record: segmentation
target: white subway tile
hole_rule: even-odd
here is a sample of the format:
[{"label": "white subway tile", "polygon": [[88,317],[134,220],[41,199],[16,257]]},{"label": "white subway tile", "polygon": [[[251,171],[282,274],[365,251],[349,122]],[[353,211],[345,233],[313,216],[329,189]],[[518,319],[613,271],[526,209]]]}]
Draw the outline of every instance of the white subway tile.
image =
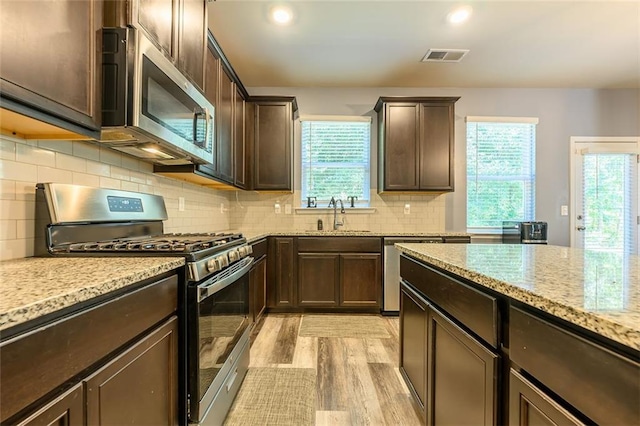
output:
[{"label": "white subway tile", "polygon": [[72,184],[72,172],[43,166],[37,166],[37,182],[46,182],[65,183]]},{"label": "white subway tile", "polygon": [[17,238],[17,220],[0,220],[0,240],[9,240]]},{"label": "white subway tile", "polygon": [[20,239],[31,238],[32,240],[35,236],[35,220],[17,220],[17,238]]},{"label": "white subway tile", "polygon": [[55,152],[44,149],[20,144],[16,144],[16,161],[21,163],[32,164],[42,166],[55,167]]},{"label": "white subway tile", "polygon": [[139,161],[137,158],[124,154],[122,154],[122,167],[131,170],[135,170],[136,172],[139,168]]},{"label": "white subway tile", "polygon": [[87,160],[87,173],[100,176],[106,177],[110,177],[111,170],[111,166],[107,164],[103,164],[95,161]]},{"label": "white subway tile", "polygon": [[125,181],[129,181],[130,179],[130,171],[121,167],[113,166],[111,166],[111,170],[110,175],[111,178]]},{"label": "white subway tile", "polygon": [[4,138],[0,138],[0,159],[12,160],[15,161],[16,153],[16,143],[12,141],[8,140]]},{"label": "white subway tile", "polygon": [[84,158],[89,160],[98,161],[100,160],[100,150],[98,146],[89,142],[79,141],[73,141],[73,155],[75,156]]},{"label": "white subway tile", "polygon": [[132,183],[133,182],[141,184],[147,184],[147,175],[136,171],[131,171],[130,175],[130,179]]},{"label": "white subway tile", "polygon": [[80,185],[94,187],[100,187],[100,176],[83,173],[75,173],[75,171],[72,175],[73,182],[72,183],[76,185]]},{"label": "white subway tile", "polygon": [[106,147],[99,147],[100,151],[100,163],[106,163],[112,165],[121,166],[122,162],[122,154],[116,151]]},{"label": "white subway tile", "polygon": [[100,177],[100,187],[102,188],[117,189],[121,189],[120,182],[122,181],[114,179],[105,177]]},{"label": "white subway tile", "polygon": [[15,200],[15,181],[2,179],[0,182],[0,199],[5,200]]},{"label": "white subway tile", "polygon": [[12,240],[0,240],[0,260],[6,260],[15,259],[33,256],[34,252],[33,248],[34,246],[34,239],[14,239]]},{"label": "white subway tile", "polygon": [[24,181],[32,180],[36,176],[37,172],[37,166],[28,164],[20,163],[14,161],[4,160],[0,160],[0,178],[4,179]]},{"label": "white subway tile", "polygon": [[38,147],[52,151],[59,152],[71,155],[73,154],[73,142],[66,140],[38,140]]},{"label": "white subway tile", "polygon": [[16,200],[35,201],[36,186],[36,182],[30,181],[15,181],[15,196]]},{"label": "white subway tile", "polygon": [[56,153],[56,168],[77,172],[81,172],[83,173],[87,171],[87,160],[83,158],[76,157],[62,153]]},{"label": "white subway tile", "polygon": [[139,184],[130,182],[128,181],[121,181],[121,189],[124,190],[128,191],[139,192]]},{"label": "white subway tile", "polygon": [[0,203],[0,220],[20,220],[35,219],[35,201],[15,200],[5,200]]},{"label": "white subway tile", "polygon": [[153,173],[153,164],[148,162],[143,161],[139,161],[138,168],[139,171],[149,173]]}]

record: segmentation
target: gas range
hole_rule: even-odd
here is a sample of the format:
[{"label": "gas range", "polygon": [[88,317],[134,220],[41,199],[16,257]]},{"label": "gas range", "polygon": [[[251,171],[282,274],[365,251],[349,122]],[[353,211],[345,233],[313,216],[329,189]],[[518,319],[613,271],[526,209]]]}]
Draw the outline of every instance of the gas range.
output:
[{"label": "gas range", "polygon": [[36,220],[37,224],[36,255],[69,256],[183,256],[186,262],[188,282],[196,282],[224,269],[251,254],[251,248],[241,233],[163,233],[162,221],[168,218],[163,198],[155,195],[73,185],[45,183],[38,184],[36,196],[37,202]]}]

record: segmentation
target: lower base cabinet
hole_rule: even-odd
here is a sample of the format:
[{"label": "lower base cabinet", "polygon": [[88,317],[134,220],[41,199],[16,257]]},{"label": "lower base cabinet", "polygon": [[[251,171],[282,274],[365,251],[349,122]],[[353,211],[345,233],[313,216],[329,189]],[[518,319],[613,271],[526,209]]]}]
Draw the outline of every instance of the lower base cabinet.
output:
[{"label": "lower base cabinet", "polygon": [[17,423],[17,426],[33,426],[46,425],[69,426],[80,426],[84,424],[84,408],[83,387],[81,383],[75,386],[21,422]]},{"label": "lower base cabinet", "polygon": [[497,391],[498,355],[485,348],[481,343],[430,305],[429,310],[427,334],[429,338],[427,357],[428,372],[427,379],[427,424],[436,425],[482,425],[487,426],[497,424]]},{"label": "lower base cabinet", "polygon": [[84,381],[86,392],[87,421],[89,425],[160,424],[166,425],[177,424],[177,370],[177,348],[178,320],[175,316],[144,338]]},{"label": "lower base cabinet", "polygon": [[401,287],[400,328],[400,370],[414,397],[427,424],[432,425],[494,425],[497,421],[497,411],[498,355],[489,350],[481,343],[445,316],[427,300],[403,281]]},{"label": "lower base cabinet", "polygon": [[509,388],[509,425],[532,426],[580,425],[584,424],[525,378],[515,370],[511,369],[510,373]]}]

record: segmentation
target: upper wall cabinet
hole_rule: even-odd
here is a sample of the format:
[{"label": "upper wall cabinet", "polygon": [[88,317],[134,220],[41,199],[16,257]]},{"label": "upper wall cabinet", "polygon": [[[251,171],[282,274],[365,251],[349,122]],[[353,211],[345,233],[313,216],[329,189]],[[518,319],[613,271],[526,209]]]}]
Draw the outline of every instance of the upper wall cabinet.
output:
[{"label": "upper wall cabinet", "polygon": [[248,109],[254,116],[247,115],[247,123],[251,128],[247,130],[248,147],[251,152],[253,171],[253,190],[280,191],[292,191],[293,177],[292,162],[293,148],[293,130],[294,114],[297,114],[297,103],[295,97],[277,97],[256,96],[250,97]]},{"label": "upper wall cabinet", "polygon": [[449,192],[454,190],[454,105],[459,97],[380,97],[374,109],[378,113],[379,149],[378,192],[394,191],[407,192]]},{"label": "upper wall cabinet", "polygon": [[2,1],[0,18],[0,98],[2,105],[0,116],[2,131],[26,138],[76,139],[99,136],[101,117],[100,77],[102,54],[101,34],[103,6],[102,1],[42,0]]},{"label": "upper wall cabinet", "polygon": [[131,25],[144,31],[149,38],[171,59],[179,70],[191,80],[199,89],[204,89],[205,69],[205,56],[207,37],[207,0],[105,0],[105,26],[120,26]]}]

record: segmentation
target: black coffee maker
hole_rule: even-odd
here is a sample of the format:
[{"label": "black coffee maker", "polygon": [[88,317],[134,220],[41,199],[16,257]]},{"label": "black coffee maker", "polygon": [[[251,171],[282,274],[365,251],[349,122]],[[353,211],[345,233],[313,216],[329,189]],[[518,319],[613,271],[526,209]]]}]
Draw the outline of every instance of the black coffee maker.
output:
[{"label": "black coffee maker", "polygon": [[547,244],[547,222],[537,221],[515,222],[517,221],[504,221],[502,229],[502,242],[509,244]]}]

